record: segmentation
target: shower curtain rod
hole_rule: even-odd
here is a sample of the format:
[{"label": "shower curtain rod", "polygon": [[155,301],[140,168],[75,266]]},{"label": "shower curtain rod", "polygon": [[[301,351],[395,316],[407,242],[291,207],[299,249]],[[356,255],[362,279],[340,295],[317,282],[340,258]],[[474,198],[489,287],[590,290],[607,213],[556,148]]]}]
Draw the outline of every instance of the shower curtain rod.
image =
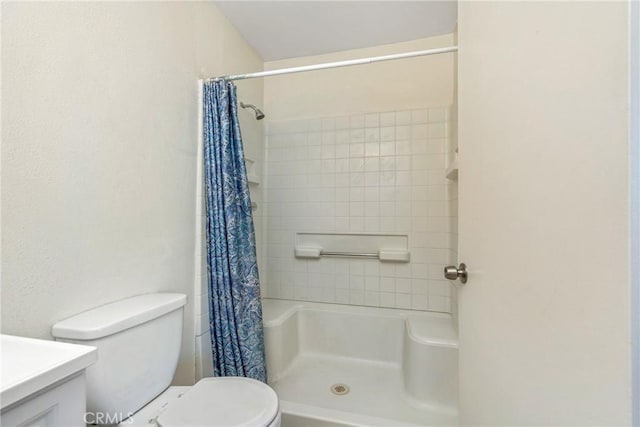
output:
[{"label": "shower curtain rod", "polygon": [[341,61],[310,65],[266,71],[244,74],[232,75],[217,77],[206,79],[206,81],[235,80],[239,80],[280,75],[309,71],[311,71],[355,65],[368,64],[385,61],[423,56],[445,53],[455,52],[459,49],[455,46],[440,48],[380,56],[358,59]]}]

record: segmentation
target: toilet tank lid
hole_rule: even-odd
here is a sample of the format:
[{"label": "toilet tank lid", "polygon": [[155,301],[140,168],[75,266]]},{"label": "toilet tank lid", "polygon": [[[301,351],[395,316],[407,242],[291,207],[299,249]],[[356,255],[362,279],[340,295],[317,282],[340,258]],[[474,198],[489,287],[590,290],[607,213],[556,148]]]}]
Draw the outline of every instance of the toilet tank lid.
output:
[{"label": "toilet tank lid", "polygon": [[52,334],[54,338],[81,340],[91,340],[105,337],[149,321],[180,308],[186,304],[186,295],[178,293],[152,293],[131,297],[94,308],[54,324],[52,328]]}]

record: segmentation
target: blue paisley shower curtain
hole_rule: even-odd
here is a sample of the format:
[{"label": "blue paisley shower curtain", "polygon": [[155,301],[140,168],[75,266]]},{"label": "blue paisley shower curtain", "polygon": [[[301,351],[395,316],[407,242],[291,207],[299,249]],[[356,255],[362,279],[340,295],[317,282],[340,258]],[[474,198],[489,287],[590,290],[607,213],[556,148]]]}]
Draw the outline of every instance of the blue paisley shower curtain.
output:
[{"label": "blue paisley shower curtain", "polygon": [[254,229],[243,149],[237,112],[236,87],[232,82],[222,81],[204,83],[203,92],[204,170],[206,202],[206,227],[209,310],[214,369],[215,376],[243,376],[266,382],[267,378],[265,359],[261,304]]}]

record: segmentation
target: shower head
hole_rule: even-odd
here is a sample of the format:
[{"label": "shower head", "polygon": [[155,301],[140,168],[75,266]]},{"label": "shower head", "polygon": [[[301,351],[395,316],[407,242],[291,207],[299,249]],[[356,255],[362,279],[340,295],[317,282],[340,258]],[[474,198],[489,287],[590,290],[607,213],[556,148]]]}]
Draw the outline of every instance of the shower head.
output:
[{"label": "shower head", "polygon": [[245,109],[248,108],[253,109],[255,113],[255,116],[256,120],[262,120],[265,116],[265,114],[258,108],[254,105],[250,104],[246,104],[242,102],[240,102],[240,106]]}]

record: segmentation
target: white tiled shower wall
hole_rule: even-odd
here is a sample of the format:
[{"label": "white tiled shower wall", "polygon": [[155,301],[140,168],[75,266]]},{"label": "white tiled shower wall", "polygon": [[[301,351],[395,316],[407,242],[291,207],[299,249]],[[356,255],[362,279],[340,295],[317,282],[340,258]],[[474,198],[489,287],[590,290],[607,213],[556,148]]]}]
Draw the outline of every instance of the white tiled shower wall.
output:
[{"label": "white tiled shower wall", "polygon": [[[358,115],[272,122],[268,123],[265,159],[264,200],[264,268],[261,274],[263,292],[267,297],[447,312],[452,312],[452,294],[449,282],[442,278],[443,266],[456,261],[452,246],[456,232],[457,186],[444,177],[449,151],[451,108],[447,106],[420,110],[380,112]],[[387,232],[408,234],[411,263],[382,263],[376,260],[324,258],[317,260],[301,260],[294,257],[295,232]]]}]

